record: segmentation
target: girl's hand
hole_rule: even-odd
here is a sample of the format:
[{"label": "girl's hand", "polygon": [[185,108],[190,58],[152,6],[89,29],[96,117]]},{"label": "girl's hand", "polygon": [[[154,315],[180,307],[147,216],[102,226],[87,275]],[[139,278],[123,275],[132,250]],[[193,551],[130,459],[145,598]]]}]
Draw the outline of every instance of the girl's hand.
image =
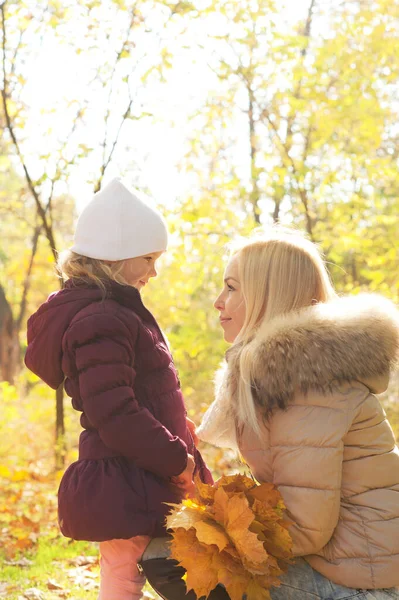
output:
[{"label": "girl's hand", "polygon": [[180,475],[171,477],[170,479],[172,484],[182,493],[184,497],[195,497],[195,486],[193,480],[193,476],[195,465],[194,459],[192,455],[188,454],[188,459],[186,468]]},{"label": "girl's hand", "polygon": [[190,432],[193,439],[195,446],[197,446],[199,441],[195,431],[196,430],[196,426],[194,422],[190,419],[187,416],[186,419],[187,426]]}]

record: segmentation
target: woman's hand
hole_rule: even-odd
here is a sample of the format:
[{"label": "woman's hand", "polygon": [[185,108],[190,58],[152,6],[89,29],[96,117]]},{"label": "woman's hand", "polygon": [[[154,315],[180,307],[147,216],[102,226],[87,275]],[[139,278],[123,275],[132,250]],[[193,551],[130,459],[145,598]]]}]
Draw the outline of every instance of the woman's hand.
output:
[{"label": "woman's hand", "polygon": [[171,483],[182,493],[184,497],[195,497],[195,486],[193,480],[193,476],[195,465],[194,459],[192,455],[188,454],[188,458],[186,468],[180,475],[174,476],[170,478]]},{"label": "woman's hand", "polygon": [[190,418],[186,417],[186,420],[187,426],[190,432],[193,439],[195,446],[197,446],[199,441],[197,436],[196,433],[196,426],[195,424]]}]

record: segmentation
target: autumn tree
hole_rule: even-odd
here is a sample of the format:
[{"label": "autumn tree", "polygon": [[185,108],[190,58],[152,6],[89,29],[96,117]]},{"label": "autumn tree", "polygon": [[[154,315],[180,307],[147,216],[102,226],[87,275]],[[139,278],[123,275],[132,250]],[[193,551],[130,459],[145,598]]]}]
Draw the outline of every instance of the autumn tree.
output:
[{"label": "autumn tree", "polygon": [[[203,107],[193,116],[194,130],[191,156],[199,169],[198,137],[211,141],[222,130],[219,147],[209,141],[202,154],[218,163],[218,154],[224,155],[230,174],[227,191],[230,200],[232,186],[240,194],[237,204],[252,214],[254,224],[276,221],[293,224],[307,231],[311,239],[320,242],[333,266],[334,275],[343,288],[367,286],[397,297],[398,287],[395,275],[398,253],[394,232],[397,227],[398,199],[396,109],[398,86],[396,63],[399,46],[397,27],[399,3],[382,0],[373,4],[357,1],[336,4],[310,0],[302,22],[290,22],[287,14],[271,0],[233,2],[222,0],[213,3],[204,18],[208,21],[207,60],[217,80]],[[220,177],[220,170],[214,170],[214,179]]]},{"label": "autumn tree", "polygon": [[[118,0],[103,3],[95,0],[62,3],[57,0],[37,2],[7,0],[0,5],[2,58],[2,117],[8,146],[15,166],[19,172],[24,190],[24,200],[31,214],[30,255],[20,293],[20,312],[17,322],[20,326],[24,321],[34,262],[43,237],[47,241],[49,256],[56,262],[58,249],[63,248],[70,235],[70,230],[63,236],[54,221],[57,209],[67,197],[71,179],[79,177],[94,191],[99,189],[104,176],[123,147],[130,151],[135,122],[151,117],[143,104],[143,89],[162,76],[164,67],[169,65],[170,53],[163,51],[163,33],[169,22],[191,9],[186,3],[150,2],[139,1],[133,4]],[[49,54],[55,47],[64,46],[64,60],[75,62],[77,75],[86,81],[78,97],[71,96],[67,88],[57,89],[54,75],[63,72],[47,73],[42,82],[48,93],[45,104],[40,108],[41,116],[36,114],[30,103],[29,90],[39,82],[33,80],[31,68],[39,47],[32,51],[32,39],[42,39]],[[57,465],[62,465],[64,426],[62,387],[57,392],[56,413]],[[52,76],[55,85],[48,85]],[[40,129],[44,121],[46,130]],[[62,86],[61,77],[57,85]]]}]

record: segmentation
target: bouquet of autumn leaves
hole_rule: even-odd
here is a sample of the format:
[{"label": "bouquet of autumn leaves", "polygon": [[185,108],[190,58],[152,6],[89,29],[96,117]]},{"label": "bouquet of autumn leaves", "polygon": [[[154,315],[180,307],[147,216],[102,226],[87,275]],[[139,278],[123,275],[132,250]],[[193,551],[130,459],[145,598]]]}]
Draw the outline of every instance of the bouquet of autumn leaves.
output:
[{"label": "bouquet of autumn leaves", "polygon": [[197,477],[196,482],[197,495],[196,499],[185,499],[180,505],[173,505],[173,510],[167,519],[167,526],[171,531],[171,556],[185,568],[187,591],[193,589],[198,598],[208,595],[219,584],[223,584],[232,600],[242,600],[244,593],[247,600],[270,600],[270,587],[279,585],[279,577],[286,569],[292,556],[292,541],[288,531],[290,523],[284,519],[284,505],[281,495],[273,484],[265,483],[259,485],[244,475],[223,476],[215,486],[204,484]]}]

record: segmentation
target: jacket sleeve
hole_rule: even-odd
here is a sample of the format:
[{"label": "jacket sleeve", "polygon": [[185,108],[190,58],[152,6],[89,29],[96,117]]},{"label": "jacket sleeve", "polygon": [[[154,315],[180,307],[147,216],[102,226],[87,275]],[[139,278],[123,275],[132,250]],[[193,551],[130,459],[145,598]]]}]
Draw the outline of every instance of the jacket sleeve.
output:
[{"label": "jacket sleeve", "polygon": [[315,403],[316,404],[293,404],[285,411],[277,411],[270,419],[270,448],[273,467],[273,481],[280,491],[287,508],[287,517],[293,523],[289,530],[293,540],[293,552],[295,556],[302,556],[316,553],[322,549],[331,538],[339,519],[343,455],[344,444],[343,438],[347,430],[347,409],[339,403],[333,407]]},{"label": "jacket sleeve", "polygon": [[84,412],[90,422],[98,431],[101,438],[107,447],[134,461],[140,467],[166,478],[183,473],[187,463],[187,446],[181,439],[173,435],[145,408],[139,405],[135,397],[134,388],[136,374],[134,366],[135,360],[135,339],[137,331],[135,323],[128,327],[121,319],[114,315],[104,313],[87,316],[73,323],[66,333],[64,342],[67,346],[69,352],[74,352],[80,392]]}]

